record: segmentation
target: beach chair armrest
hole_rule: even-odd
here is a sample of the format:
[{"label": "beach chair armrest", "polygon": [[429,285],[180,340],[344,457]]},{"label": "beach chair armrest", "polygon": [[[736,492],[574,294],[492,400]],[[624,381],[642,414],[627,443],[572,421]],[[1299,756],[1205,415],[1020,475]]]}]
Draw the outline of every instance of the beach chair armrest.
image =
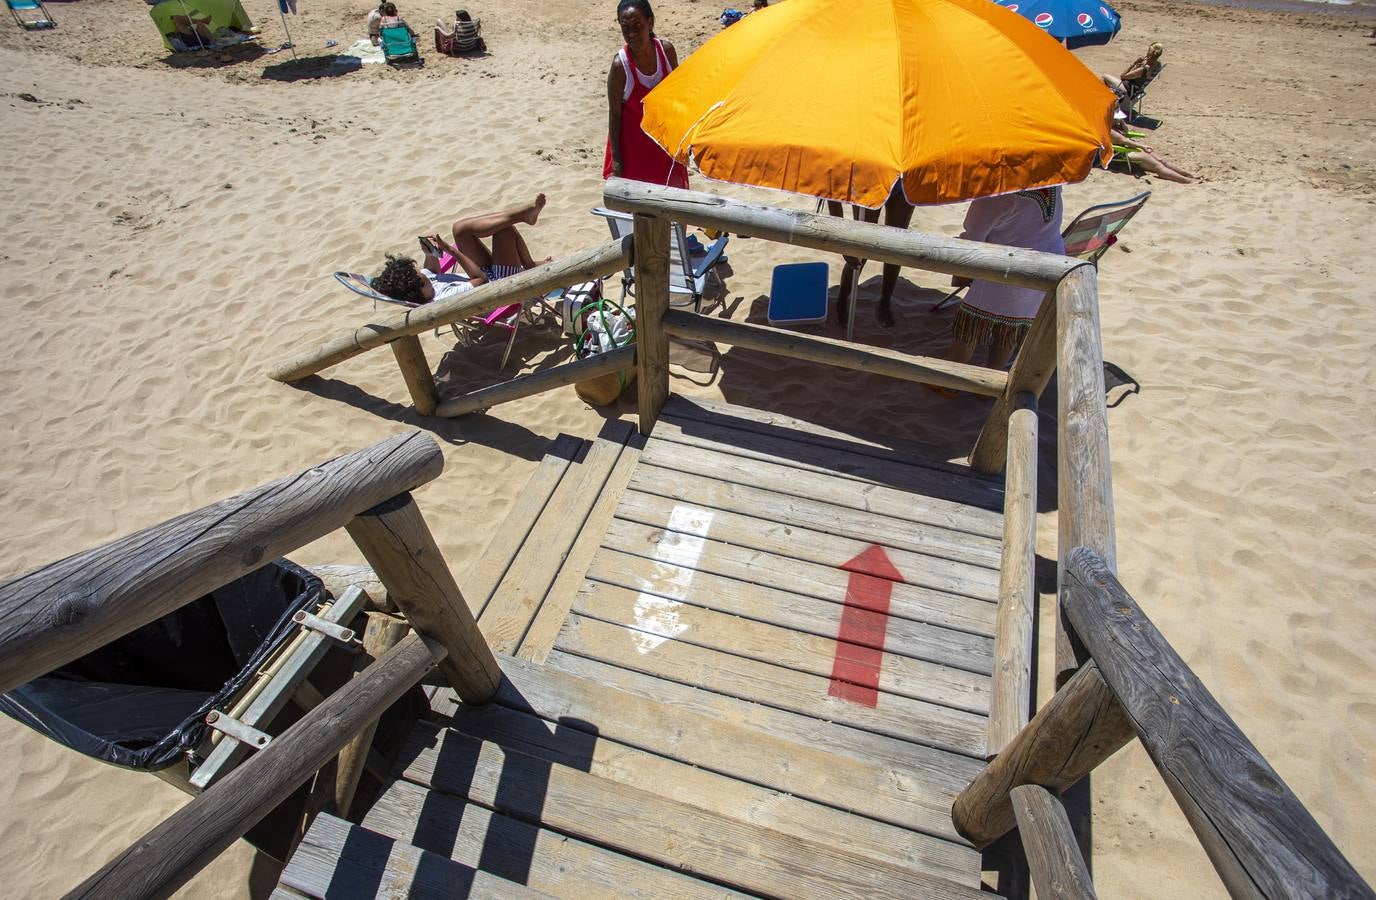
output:
[{"label": "beach chair armrest", "polygon": [[694,267],[692,272],[694,279],[701,278],[721,260],[730,236],[723,234],[708,247],[702,260]]}]

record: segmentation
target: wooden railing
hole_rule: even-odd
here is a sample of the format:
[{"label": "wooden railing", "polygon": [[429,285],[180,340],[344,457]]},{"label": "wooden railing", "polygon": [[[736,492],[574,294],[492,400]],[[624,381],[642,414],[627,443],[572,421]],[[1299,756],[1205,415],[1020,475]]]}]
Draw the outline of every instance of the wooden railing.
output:
[{"label": "wooden railing", "polygon": [[[387,440],[22,575],[0,585],[0,691],[7,690],[72,661],[305,544],[345,526],[394,603],[415,630],[250,759],[147,834],[75,890],[71,896],[168,896],[339,753],[436,664],[464,702],[484,703],[496,693],[501,672],[409,491],[437,477],[444,466],[440,449],[431,438],[413,432]],[[347,763],[340,766],[340,779],[357,781],[357,747]],[[345,783],[337,796],[352,795],[352,786]]]},{"label": "wooden railing", "polygon": [[620,271],[631,263],[631,241],[614,241],[478,287],[450,299],[425,304],[348,331],[281,362],[268,371],[269,377],[280,382],[295,382],[383,344],[391,347],[416,411],[422,415],[457,416],[596,376],[606,371],[609,360],[601,357],[569,363],[537,374],[525,376],[441,403],[433,375],[417,336],[435,328],[460,322],[562,288]]},{"label": "wooden railing", "polygon": [[[957,829],[980,848],[1018,826],[1034,883],[1041,897],[1093,897],[1088,866],[1059,796],[1136,735],[1143,741],[1234,896],[1373,897],[1370,889],[1113,578],[1115,532],[1096,275],[1094,266],[1066,257],[926,235],[817,215],[743,203],[716,196],[614,179],[606,183],[605,205],[634,215],[640,429],[648,435],[668,394],[668,336],[698,338],[997,398],[969,455],[972,469],[989,474],[1007,467],[1003,556],[987,755],[993,760],[956,800],[952,813]],[[756,325],[704,318],[668,309],[667,238],[671,221],[938,272],[1047,290],[1045,299],[1007,374]],[[1030,721],[1036,513],[1037,401],[1054,371],[1058,373],[1058,604],[1055,643],[1056,693]]]}]

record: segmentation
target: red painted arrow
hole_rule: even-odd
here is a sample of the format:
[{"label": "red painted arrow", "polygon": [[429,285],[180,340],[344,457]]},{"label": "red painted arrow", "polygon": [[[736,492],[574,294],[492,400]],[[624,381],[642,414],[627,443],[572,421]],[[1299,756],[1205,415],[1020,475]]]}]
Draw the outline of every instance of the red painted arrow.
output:
[{"label": "red painted arrow", "polygon": [[895,582],[903,583],[902,577],[879,545],[872,545],[840,568],[851,573],[838,633],[832,674],[828,693],[832,696],[873,708],[877,706],[879,681],[892,587]]}]

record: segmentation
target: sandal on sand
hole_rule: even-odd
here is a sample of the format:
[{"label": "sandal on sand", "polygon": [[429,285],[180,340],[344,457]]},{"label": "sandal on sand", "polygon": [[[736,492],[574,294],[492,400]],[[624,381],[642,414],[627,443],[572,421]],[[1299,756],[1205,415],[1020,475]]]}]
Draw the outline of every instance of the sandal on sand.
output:
[{"label": "sandal on sand", "polygon": [[931,384],[926,384],[923,386],[933,393],[945,399],[957,399],[961,393],[953,389],[948,388]]}]

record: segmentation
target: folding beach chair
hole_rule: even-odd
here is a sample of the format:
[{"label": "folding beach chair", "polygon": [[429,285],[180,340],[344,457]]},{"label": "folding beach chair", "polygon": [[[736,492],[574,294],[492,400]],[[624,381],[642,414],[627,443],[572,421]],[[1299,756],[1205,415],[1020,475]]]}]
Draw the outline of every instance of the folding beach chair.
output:
[{"label": "folding beach chair", "polygon": [[[1098,261],[1117,240],[1117,235],[1144,205],[1152,194],[1148,191],[1126,200],[1092,206],[1081,212],[1062,231],[1066,256],[1085,260],[1097,266]],[[931,307],[929,311],[934,313],[953,303],[966,288],[962,287],[951,292]]]},{"label": "folding beach chair", "polygon": [[385,61],[389,64],[405,63],[412,62],[417,63],[421,61],[419,49],[412,33],[406,25],[383,26],[380,30],[380,39]]},{"label": "folding beach chair", "polygon": [[[690,241],[682,224],[672,222],[669,249],[671,306],[692,306],[695,312],[701,312],[701,304],[707,276],[715,266],[725,260],[724,252],[729,240],[729,235],[723,234],[710,245],[694,250],[695,239]],[[621,239],[633,233],[633,216],[597,206],[591,212],[606,219],[612,236]],[[633,295],[634,271],[629,267],[623,274],[623,299],[628,294]],[[689,299],[675,303],[675,295]]]},{"label": "folding beach chair", "polygon": [[1164,70],[1165,64],[1160,62],[1155,72],[1150,74],[1145,78],[1127,86],[1125,94],[1120,98],[1119,107],[1126,116],[1129,123],[1140,117],[1142,104],[1148,87],[1157,79]]},{"label": "folding beach chair", "polygon": [[[52,28],[56,27],[56,21],[48,12],[41,0],[6,0],[8,6],[17,23],[26,30],[36,30]],[[35,18],[26,18],[21,16],[21,12],[33,14]]]}]

